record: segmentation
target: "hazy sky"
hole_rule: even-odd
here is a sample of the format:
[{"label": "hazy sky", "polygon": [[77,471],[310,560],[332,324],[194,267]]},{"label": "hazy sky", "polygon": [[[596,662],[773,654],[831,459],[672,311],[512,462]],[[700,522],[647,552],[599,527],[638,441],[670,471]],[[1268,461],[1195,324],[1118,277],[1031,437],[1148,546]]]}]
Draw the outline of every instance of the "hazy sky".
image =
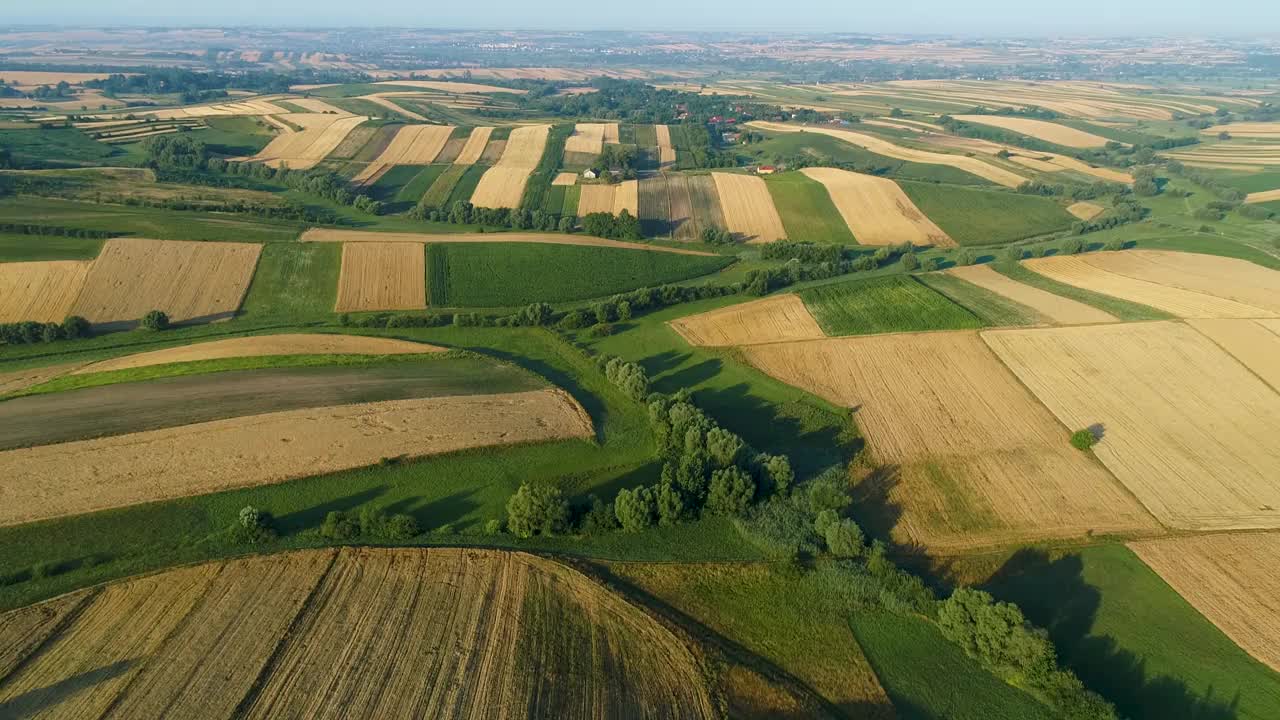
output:
[{"label": "hazy sky", "polygon": [[169,0],[0,0],[0,23],[49,22],[79,24],[194,24],[391,25],[395,26],[524,29],[819,30],[853,32],[905,32],[973,34],[1143,34],[1147,33],[1230,34],[1280,34],[1280,0],[1073,0],[1069,2],[1031,2],[1027,0],[741,0],[714,3],[706,0],[644,0],[637,2],[598,0],[485,0],[476,3],[451,0],[203,0],[180,2]]}]

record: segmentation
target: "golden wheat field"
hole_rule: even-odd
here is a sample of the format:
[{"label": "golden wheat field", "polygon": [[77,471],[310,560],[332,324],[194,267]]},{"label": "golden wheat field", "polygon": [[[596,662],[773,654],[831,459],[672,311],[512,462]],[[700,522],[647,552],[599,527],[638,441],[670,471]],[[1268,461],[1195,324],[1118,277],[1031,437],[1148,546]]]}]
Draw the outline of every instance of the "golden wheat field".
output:
[{"label": "golden wheat field", "polygon": [[553,186],[572,186],[577,184],[578,174],[574,172],[559,172],[550,184]]},{"label": "golden wheat field", "polygon": [[489,142],[490,137],[495,128],[491,127],[476,127],[470,133],[465,144],[453,164],[460,165],[473,165],[479,160]]},{"label": "golden wheat field", "polygon": [[1107,145],[1108,139],[1098,135],[1057,123],[1029,118],[995,115],[954,115],[955,119],[970,123],[986,125],[1012,131],[1027,136],[1066,147],[1081,148],[1098,148]]},{"label": "golden wheat field", "polygon": [[1259,533],[1201,535],[1130,543],[1129,547],[1166,582],[1205,617],[1212,622],[1245,651],[1274,670],[1280,671],[1280,574],[1275,571],[1280,564],[1280,535]]},{"label": "golden wheat field", "polygon": [[249,243],[172,241],[127,238],[108,240],[86,274],[82,291],[72,306],[71,313],[82,316],[94,323],[130,323],[138,320],[150,310],[163,310],[172,322],[219,320],[231,317],[238,308],[251,281],[262,245]]},{"label": "golden wheat field", "polygon": [[1250,204],[1276,201],[1280,201],[1280,189],[1249,193],[1246,197],[1245,202]]},{"label": "golden wheat field", "polygon": [[754,121],[747,125],[771,132],[811,132],[830,136],[884,156],[918,163],[948,165],[1006,187],[1016,187],[1027,181],[1026,177],[974,157],[931,152],[898,145],[876,136],[838,129],[815,126],[800,126],[772,122]]},{"label": "golden wheat field", "polygon": [[1280,272],[1244,260],[1204,254],[1134,249],[1128,251],[1093,253],[1081,257],[1089,264],[1115,274],[1230,300],[1267,311],[1263,315],[1280,313]]},{"label": "golden wheat field", "polygon": [[749,346],[742,350],[748,362],[772,376],[853,411],[853,415],[879,468],[859,484],[860,502],[900,506],[901,516],[892,530],[896,541],[939,549],[961,549],[1038,538],[1078,537],[1093,532],[1155,533],[1159,526],[1100,465],[1068,445],[1068,431],[1031,395],[972,331],[833,339]]},{"label": "golden wheat field", "polygon": [[639,213],[639,180],[628,180],[614,185],[582,185],[577,215],[582,216],[600,212],[619,215],[624,209],[636,218]]},{"label": "golden wheat field", "polygon": [[1117,318],[1103,311],[1081,302],[1057,295],[1009,278],[986,265],[950,267],[946,272],[1013,301],[1029,307],[1058,324],[1069,325],[1118,322]]},{"label": "golden wheat field", "polygon": [[1232,137],[1247,138],[1280,139],[1280,122],[1237,122],[1224,125],[1218,125],[1202,130],[1202,134],[1216,136],[1222,132],[1228,132]]},{"label": "golden wheat field", "polygon": [[728,230],[752,243],[771,242],[786,238],[786,233],[767,186],[762,178],[744,174],[712,173]]},{"label": "golden wheat field", "polygon": [[394,102],[389,98],[405,96],[406,94],[392,92],[390,93],[380,93],[361,96],[361,99],[368,101],[381,106],[395,113],[420,122],[428,122],[429,118],[406,108]]},{"label": "golden wheat field", "polygon": [[527,94],[526,90],[496,86],[454,81],[391,80],[376,83],[382,85],[390,85],[410,87],[453,93],[470,94],[487,94],[496,93]]},{"label": "golden wheat field", "polygon": [[485,172],[474,191],[470,200],[476,207],[501,208],[514,208],[519,206],[530,173],[539,163],[544,150],[550,129],[550,125],[535,125],[514,128],[496,165]]},{"label": "golden wheat field", "polygon": [[0,263],[0,322],[60,322],[68,316],[83,287],[91,263],[82,261],[39,261],[31,262]]},{"label": "golden wheat field", "polygon": [[422,245],[415,243],[389,242],[370,242],[366,243],[344,243],[343,248],[339,284],[335,311],[340,312],[378,310],[417,309],[426,307],[425,267],[425,252]]},{"label": "golden wheat field", "polygon": [[317,164],[337,148],[350,132],[366,120],[364,116],[322,114],[291,114],[282,117],[289,122],[303,126],[303,130],[279,135],[249,160],[263,162],[274,167],[286,166],[292,169],[308,169]]},{"label": "golden wheat field", "polygon": [[1085,201],[1080,201],[1074,203],[1067,207],[1067,211],[1077,218],[1084,220],[1091,220],[1101,214],[1106,209],[1101,206],[1091,202]]},{"label": "golden wheat field", "polygon": [[385,457],[420,457],[472,448],[591,436],[592,423],[576,401],[556,389],[503,394],[424,398],[283,411],[100,438],[0,452],[0,473],[14,481],[0,510],[0,527],[124,506],[278,482],[375,464]]},{"label": "golden wheat field", "polygon": [[408,125],[401,128],[382,153],[353,179],[357,182],[368,180],[391,166],[403,164],[412,165],[422,165],[429,164],[435,160],[453,132],[453,126],[428,125]]},{"label": "golden wheat field", "polygon": [[504,152],[498,162],[498,166],[523,168],[529,170],[534,169],[541,160],[551,127],[550,125],[541,124],[513,128],[508,139]]},{"label": "golden wheat field", "polygon": [[[1241,318],[1274,317],[1276,313],[1229,299],[1124,275],[1106,269],[1107,264],[1120,265],[1120,261],[1105,259],[1098,261],[1088,257],[1066,255],[1024,260],[1026,267],[1051,279],[1088,290],[1149,306],[1181,318]],[[1123,254],[1133,251],[1122,251],[1114,254]]]},{"label": "golden wheat field", "polygon": [[1080,81],[1047,81],[1041,82],[1017,80],[1001,81],[965,80],[899,80],[886,83],[896,94],[937,103],[950,104],[961,110],[981,106],[992,108],[1008,107],[1022,109],[1034,106],[1054,111],[1068,116],[1092,119],[1116,117],[1163,120],[1173,119],[1175,113],[1194,115],[1213,113],[1217,108],[1193,96],[1178,99],[1149,97],[1130,92],[1131,88],[1118,85]]},{"label": "golden wheat field", "polygon": [[577,123],[573,133],[566,141],[564,147],[565,153],[580,153],[598,155],[602,152],[604,143],[618,143],[619,128],[617,123]]},{"label": "golden wheat field", "polygon": [[[19,646],[21,667],[0,693],[24,718],[224,717],[269,718],[420,717],[460,719],[544,717],[594,718],[718,717],[701,679],[707,671],[690,643],[582,574],[550,560],[519,553],[471,549],[402,549],[348,548],[300,551],[213,563],[119,582],[0,616],[0,643]],[[39,637],[52,617],[68,625],[55,637]],[[38,691],[55,685],[62,691],[52,694]]]},{"label": "golden wheat field", "polygon": [[677,319],[670,322],[671,327],[689,343],[696,346],[736,346],[824,338],[824,334],[800,298],[792,294],[785,294],[735,305]]},{"label": "golden wheat field", "polygon": [[982,336],[1013,372],[1068,428],[1093,428],[1100,439],[1093,451],[1126,487],[1163,523],[1174,528],[1194,530],[1280,527],[1280,446],[1273,441],[1280,429],[1280,395],[1217,345],[1184,323],[1167,322],[1028,330],[988,331]]},{"label": "golden wheat field", "polygon": [[230,358],[313,354],[320,355],[393,355],[444,352],[445,348],[427,344],[394,339],[351,335],[285,333],[270,335],[250,336],[202,342],[171,348],[123,356],[86,365],[71,374],[83,374],[167,364]]},{"label": "golden wheat field", "polygon": [[1274,388],[1280,391],[1280,320],[1216,319],[1187,320],[1187,323],[1221,347]]},{"label": "golden wheat field", "polygon": [[839,212],[860,245],[889,245],[910,242],[914,245],[933,245],[941,247],[955,247],[955,243],[946,233],[920,211],[896,183],[891,180],[834,168],[805,168],[802,173],[825,187]]},{"label": "golden wheat field", "polygon": [[673,165],[676,161],[676,152],[672,143],[669,126],[665,125],[654,125],[658,144],[660,166],[666,166]]}]

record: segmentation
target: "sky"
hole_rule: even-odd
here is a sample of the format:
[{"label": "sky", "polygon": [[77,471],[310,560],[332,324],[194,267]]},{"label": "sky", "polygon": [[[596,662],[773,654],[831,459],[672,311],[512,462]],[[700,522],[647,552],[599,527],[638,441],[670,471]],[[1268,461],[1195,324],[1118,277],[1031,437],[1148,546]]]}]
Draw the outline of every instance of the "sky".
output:
[{"label": "sky", "polygon": [[386,25],[403,27],[594,30],[752,30],[918,33],[973,35],[1136,35],[1167,34],[1280,35],[1280,0],[1072,0],[1068,2],[1030,2],[1022,0],[736,0],[727,3],[701,0],[645,0],[641,2],[611,2],[596,0],[488,0],[478,3],[449,0],[227,0],[184,2],[165,0],[0,0],[0,21],[6,24],[47,23],[90,25],[142,25],[171,24],[357,26]]}]

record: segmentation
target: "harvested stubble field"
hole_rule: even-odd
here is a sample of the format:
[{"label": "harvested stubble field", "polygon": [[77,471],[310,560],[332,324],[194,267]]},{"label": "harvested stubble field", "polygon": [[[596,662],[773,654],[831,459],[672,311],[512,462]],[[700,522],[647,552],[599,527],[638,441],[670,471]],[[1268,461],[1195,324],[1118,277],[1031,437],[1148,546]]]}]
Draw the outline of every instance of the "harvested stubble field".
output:
[{"label": "harvested stubble field", "polygon": [[763,179],[749,175],[733,173],[711,173],[713,178],[728,230],[752,243],[766,243],[786,238],[786,231],[774,205],[772,197]]},{"label": "harvested stubble field", "polygon": [[432,163],[436,158],[453,132],[453,126],[427,125],[410,125],[401,128],[383,152],[353,179],[357,182],[368,181],[376,176],[387,167],[398,165],[424,165]]},{"label": "harvested stubble field", "polygon": [[[0,643],[21,643],[22,667],[0,693],[30,717],[218,717],[327,718],[350,717],[520,718],[535,716],[584,718],[715,717],[713,701],[701,683],[702,662],[688,643],[586,577],[555,562],[523,554],[481,550],[348,548],[304,551],[204,565],[118,583],[2,616]],[[67,605],[79,611],[57,637],[41,640],[41,627],[67,615]],[[56,696],[21,694],[67,683],[73,677],[77,685]]]},{"label": "harvested stubble field", "polygon": [[67,317],[82,289],[91,263],[82,261],[57,261],[0,263],[0,322],[34,321],[39,322],[60,322]]},{"label": "harvested stubble field", "polygon": [[941,247],[952,247],[956,244],[946,233],[921,212],[894,181],[833,168],[807,168],[802,171],[806,176],[823,184],[841,215],[860,245],[889,245],[910,242],[914,245],[933,245]]},{"label": "harvested stubble field", "polygon": [[1013,327],[1047,325],[1053,324],[1049,319],[1032,308],[943,272],[929,272],[914,276],[919,282],[954,302],[976,316],[987,327]]},{"label": "harvested stubble field", "polygon": [[844,130],[813,126],[801,126],[770,122],[754,121],[747,125],[771,132],[790,133],[805,132],[826,135],[887,157],[916,163],[949,166],[1001,185],[1014,188],[1025,182],[1027,178],[974,157],[931,152],[898,145],[876,136]]},{"label": "harvested stubble field", "polygon": [[654,125],[659,153],[659,161],[661,165],[665,167],[675,164],[677,159],[675,150],[671,138],[669,125]]},{"label": "harvested stubble field", "polygon": [[716,256],[708,252],[640,243],[613,240],[578,234],[567,234],[512,232],[476,234],[429,234],[346,230],[326,228],[310,228],[299,237],[302,242],[383,243],[417,243],[421,244],[462,243],[523,243],[604,247],[701,256]]},{"label": "harvested stubble field", "polygon": [[230,318],[238,308],[249,286],[262,246],[248,243],[169,241],[127,238],[109,240],[89,269],[81,292],[72,307],[71,314],[81,315],[94,324],[133,323],[153,309],[163,310],[172,322],[206,321]]},{"label": "harvested stubble field", "polygon": [[1094,203],[1086,201],[1081,201],[1074,203],[1067,207],[1067,211],[1077,218],[1084,220],[1091,220],[1105,211],[1103,207]]},{"label": "harvested stubble field", "polygon": [[515,208],[519,206],[530,174],[539,164],[551,129],[549,125],[520,126],[512,129],[501,156],[496,165],[485,172],[471,197],[471,202],[478,207],[501,208]]},{"label": "harvested stubble field", "polygon": [[366,403],[268,413],[109,437],[0,452],[0,470],[16,481],[0,514],[0,525],[12,525],[124,506],[266,484],[371,465],[386,457],[420,457],[480,447],[591,437],[593,430],[589,417],[571,397],[556,389],[491,395],[471,395]]},{"label": "harvested stubble field", "polygon": [[1245,260],[1205,254],[1150,250],[1131,250],[1119,252],[1092,253],[1081,257],[1089,264],[1115,274],[1198,293],[1203,293],[1269,311],[1265,314],[1280,313],[1280,272],[1266,268]]},{"label": "harvested stubble field", "polygon": [[954,118],[961,121],[1000,128],[1058,145],[1075,148],[1099,148],[1105,146],[1109,140],[1103,137],[1061,124],[1030,118],[994,115],[955,115]]},{"label": "harvested stubble field", "polygon": [[1223,132],[1228,132],[1232,137],[1247,138],[1280,139],[1280,122],[1236,122],[1225,125],[1218,125],[1202,130],[1201,134],[1216,136]]},{"label": "harvested stubble field", "polygon": [[475,94],[507,93],[514,94],[526,94],[526,90],[464,82],[450,81],[395,80],[389,80],[376,83],[378,85],[389,85],[411,87],[452,93]]},{"label": "harvested stubble field", "polygon": [[340,146],[349,133],[367,119],[362,116],[317,114],[313,115],[292,114],[284,116],[288,121],[304,125],[302,131],[280,135],[249,160],[260,161],[274,167],[286,165],[291,169],[308,169],[316,165]]},{"label": "harvested stubble field", "polygon": [[1220,346],[1274,388],[1280,391],[1280,320],[1204,319],[1186,321],[1190,325]]},{"label": "harvested stubble field", "polygon": [[673,320],[670,324],[686,341],[695,346],[737,346],[824,338],[824,334],[799,297],[793,294],[786,294],[730,306]]},{"label": "harvested stubble field", "polygon": [[894,275],[863,280],[855,280],[822,285],[802,290],[799,295],[813,316],[828,336],[973,328],[983,327],[983,323],[973,314],[910,276]]},{"label": "harvested stubble field", "polygon": [[1280,527],[1280,487],[1274,482],[1280,471],[1280,446],[1273,441],[1280,429],[1280,396],[1230,355],[1190,327],[1177,321],[984,333],[984,339],[1023,382],[1068,428],[1092,427],[1100,438],[1093,452],[1154,515],[1171,528],[1195,530]]},{"label": "harvested stubble field", "polygon": [[411,242],[358,242],[344,244],[336,305],[336,312],[409,309],[426,308],[425,259],[423,245]]},{"label": "harvested stubble field", "polygon": [[947,273],[1031,308],[1056,324],[1069,325],[1117,322],[1117,318],[1097,308],[1016,281],[997,272],[987,265],[975,265],[948,269]]},{"label": "harvested stubble field", "polygon": [[1249,193],[1246,197],[1245,202],[1251,204],[1262,203],[1276,201],[1280,201],[1280,189]]},{"label": "harvested stubble field", "polygon": [[1274,670],[1280,671],[1280,588],[1280,574],[1274,570],[1280,565],[1280,535],[1256,533],[1204,535],[1129,543],[1129,547],[1167,583],[1203,615],[1248,653]]},{"label": "harvested stubble field", "polygon": [[490,137],[495,127],[475,127],[468,136],[465,144],[454,161],[455,165],[473,165],[479,160],[489,142]]},{"label": "harvested stubble field", "polygon": [[564,152],[569,153],[579,153],[597,156],[602,152],[604,143],[619,143],[619,128],[618,123],[577,123],[572,135],[565,141]]},{"label": "harvested stubble field", "polygon": [[125,356],[84,366],[73,374],[95,373],[166,364],[230,358],[290,355],[336,355],[349,354],[372,355],[392,355],[443,352],[444,348],[427,344],[393,339],[351,335],[284,333],[272,335],[241,337],[204,342]]},{"label": "harvested stubble field", "polygon": [[577,215],[583,216],[593,213],[606,213],[618,216],[624,209],[634,217],[639,217],[639,180],[629,180],[613,185],[592,184],[581,186]]},{"label": "harvested stubble field", "polygon": [[[840,406],[854,408],[854,418],[880,468],[859,483],[858,495],[869,513],[879,506],[897,506],[902,515],[893,526],[874,529],[892,532],[895,540],[944,550],[1040,538],[1074,537],[1093,532],[1151,532],[1157,524],[1100,465],[1068,445],[1068,431],[1043,408],[972,331],[824,340],[751,346],[742,351],[750,363],[773,377],[806,390]],[[868,517],[871,526],[887,519]]]},{"label": "harvested stubble field", "polygon": [[[1150,268],[1152,263],[1140,257],[1129,260],[1126,256],[1134,250],[1083,256],[1057,256],[1026,260],[1024,266],[1050,279],[1087,290],[1145,305],[1181,318],[1246,318],[1277,317],[1275,312],[1227,298],[1222,295],[1238,292],[1227,287],[1213,287],[1212,292],[1184,289],[1167,283],[1175,279],[1184,281],[1196,277],[1195,273],[1175,264],[1167,264],[1168,270]],[[1121,274],[1121,270],[1160,279],[1152,280]],[[1260,286],[1246,285],[1247,290],[1262,291]],[[1280,274],[1258,268],[1262,272],[1270,272],[1280,278]],[[1196,262],[1206,256],[1194,255]],[[1246,261],[1228,261],[1249,265]],[[1201,277],[1214,277],[1208,274]]]},{"label": "harvested stubble field", "polygon": [[550,184],[553,186],[572,186],[577,184],[577,173],[571,172],[559,172]]}]

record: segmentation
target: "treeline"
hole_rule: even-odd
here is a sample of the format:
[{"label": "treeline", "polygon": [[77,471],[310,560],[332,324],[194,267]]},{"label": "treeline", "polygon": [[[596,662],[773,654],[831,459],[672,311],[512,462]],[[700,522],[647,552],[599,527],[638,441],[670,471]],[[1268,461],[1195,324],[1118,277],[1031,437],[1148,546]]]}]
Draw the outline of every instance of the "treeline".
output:
[{"label": "treeline", "polygon": [[670,126],[670,132],[673,148],[679,151],[677,169],[698,169],[728,167],[734,167],[737,163],[736,154],[717,149],[707,125],[696,123],[684,123]]},{"label": "treeline", "polygon": [[429,208],[420,204],[416,206],[407,213],[408,217],[419,220],[434,222],[441,222],[459,225],[481,225],[490,227],[570,233],[577,227],[577,218],[573,216],[562,216],[547,212],[541,209],[484,208],[465,201],[457,201],[447,210]]},{"label": "treeline", "polygon": [[113,232],[102,230],[44,225],[13,223],[0,223],[0,233],[40,236],[51,236],[96,239],[103,239],[119,236],[126,233]]},{"label": "treeline", "polygon": [[106,96],[113,97],[119,94],[182,94],[185,102],[193,102],[187,98],[200,99],[207,93],[225,96],[227,89],[251,90],[263,93],[285,93],[292,84],[313,84],[349,82],[364,76],[347,72],[306,69],[287,74],[256,70],[237,72],[200,72],[177,68],[156,68],[137,73],[124,74],[114,73],[103,79],[86,81],[83,86],[100,90]]},{"label": "treeline", "polygon": [[1037,180],[1032,180],[1023,183],[1016,188],[1016,193],[1046,197],[1063,197],[1072,201],[1090,200],[1109,195],[1117,195],[1127,193],[1128,189],[1124,184],[1099,181],[1087,185],[1058,183],[1054,184],[1047,183]]},{"label": "treeline", "polygon": [[[789,286],[799,282],[829,278],[851,273],[871,271],[892,263],[900,257],[910,256],[914,259],[910,242],[899,246],[883,246],[870,253],[850,259],[842,245],[820,246],[812,243],[779,241],[766,246],[768,255],[762,247],[762,257],[773,259],[788,259],[782,267],[753,270],[747,273],[743,287],[744,292],[751,295],[763,296],[776,289]],[[838,259],[829,259],[833,253],[838,255]],[[837,250],[826,250],[827,246]]]},{"label": "treeline", "polygon": [[78,316],[68,316],[62,323],[27,321],[0,324],[0,344],[12,345],[46,343],[62,340],[83,338],[91,336],[91,325],[85,318]]}]

